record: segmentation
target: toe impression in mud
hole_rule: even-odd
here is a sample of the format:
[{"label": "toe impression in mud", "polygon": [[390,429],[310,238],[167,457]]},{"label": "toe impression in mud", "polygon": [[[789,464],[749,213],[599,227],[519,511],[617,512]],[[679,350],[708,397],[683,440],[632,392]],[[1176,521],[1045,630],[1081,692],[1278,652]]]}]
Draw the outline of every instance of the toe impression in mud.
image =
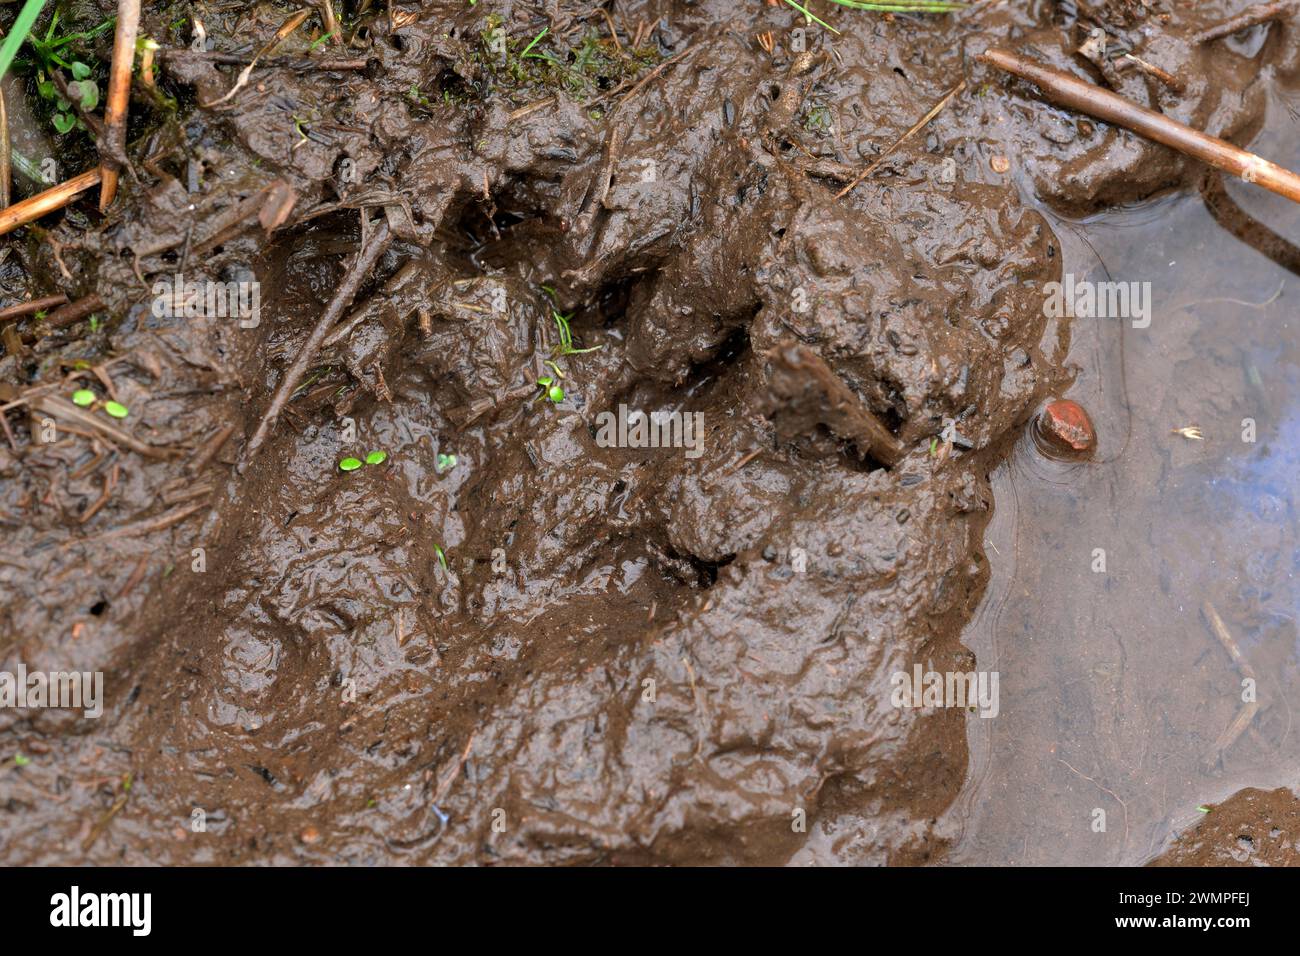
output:
[{"label": "toe impression in mud", "polygon": [[895,465],[905,454],[905,447],[823,360],[808,347],[791,342],[779,344],[766,354],[769,386],[768,417],[775,422],[778,435],[784,442],[809,432],[817,425],[823,425],[837,436],[854,444],[862,458],[869,455],[888,467]]}]

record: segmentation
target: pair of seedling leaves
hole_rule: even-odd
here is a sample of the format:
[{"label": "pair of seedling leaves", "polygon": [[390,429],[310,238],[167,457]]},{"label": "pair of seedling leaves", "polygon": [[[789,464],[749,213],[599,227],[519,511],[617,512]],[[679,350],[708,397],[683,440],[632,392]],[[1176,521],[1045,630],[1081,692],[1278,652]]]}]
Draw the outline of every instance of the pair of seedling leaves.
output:
[{"label": "pair of seedling leaves", "polygon": [[[78,98],[81,109],[86,112],[94,111],[99,102],[99,92],[97,84],[89,78],[91,68],[81,61],[75,61],[69,66],[74,79],[67,85],[68,92]],[[57,131],[62,134],[70,132],[79,122],[70,102],[59,94],[52,80],[45,78],[38,83],[38,92],[43,99],[54,100],[56,109],[52,122]]]}]

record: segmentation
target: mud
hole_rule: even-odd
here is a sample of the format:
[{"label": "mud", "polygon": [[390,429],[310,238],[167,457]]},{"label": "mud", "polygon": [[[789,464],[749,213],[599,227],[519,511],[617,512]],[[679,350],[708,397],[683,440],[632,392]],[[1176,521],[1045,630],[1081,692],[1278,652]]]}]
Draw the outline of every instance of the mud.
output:
[{"label": "mud", "polygon": [[[1045,400],[1069,387],[1070,323],[1044,317],[1042,285],[1062,277],[1061,242],[1046,211],[1075,216],[1200,186],[1204,171],[1140,139],[1055,109],[972,59],[986,46],[1008,43],[1244,145],[1261,129],[1268,91],[1293,88],[1300,45],[1280,22],[1205,45],[1193,37],[1242,9],[1234,2],[1088,5],[1113,37],[1182,80],[1178,93],[1147,73],[1079,60],[1084,4],[986,4],[947,18],[824,11],[835,37],[785,8],[705,2],[616,4],[617,47],[599,10],[572,4],[436,3],[344,16],[364,70],[258,66],[247,86],[223,102],[239,71],[204,54],[163,55],[157,103],[135,102],[129,148],[137,175],[102,222],[86,203],[6,240],[0,282],[11,297],[99,294],[105,321],[44,330],[37,318],[17,322],[27,346],[0,361],[12,446],[0,444],[0,656],[4,669],[104,671],[105,713],[0,711],[0,794],[3,863],[939,863],[956,836],[945,816],[967,780],[967,713],[891,707],[892,673],[982,667],[961,640],[990,579],[983,537],[994,503],[988,478]],[[379,216],[396,236],[257,455],[247,445],[280,382]],[[620,407],[704,415],[704,452],[598,443],[597,415]],[[260,321],[165,314],[155,282],[259,282]],[[261,5],[207,19],[217,52],[252,55],[292,11]],[[117,437],[54,406],[80,384],[130,408]],[[835,194],[963,79],[968,88],[843,199]],[[183,52],[191,29],[146,11],[142,31]],[[276,54],[322,57],[314,18]],[[388,460],[343,475],[337,462],[378,448]],[[1238,834],[1205,828],[1208,863]],[[535,383],[559,369],[564,400],[552,403]],[[564,355],[556,314],[571,316],[573,348]]]}]

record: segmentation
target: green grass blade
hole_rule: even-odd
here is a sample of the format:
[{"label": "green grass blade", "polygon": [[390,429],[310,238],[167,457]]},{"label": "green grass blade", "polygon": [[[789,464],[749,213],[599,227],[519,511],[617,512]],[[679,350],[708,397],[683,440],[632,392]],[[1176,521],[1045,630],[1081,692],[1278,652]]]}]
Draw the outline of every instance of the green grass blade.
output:
[{"label": "green grass blade", "polygon": [[[525,48],[520,56],[520,59],[529,58],[530,52],[537,43],[549,33],[549,27],[542,30],[539,34],[535,36]],[[541,54],[533,54],[534,57],[541,58]]]},{"label": "green grass blade", "polygon": [[11,30],[0,47],[0,79],[6,74],[17,52],[43,8],[47,0],[26,0]]},{"label": "green grass blade", "polygon": [[831,0],[831,2],[853,9],[881,12],[910,13],[940,13],[955,12],[966,8],[970,4],[953,0],[891,0],[879,3],[862,0]]},{"label": "green grass blade", "polygon": [[795,0],[785,0],[785,2],[807,17],[809,20],[814,21],[833,33],[840,34],[838,30],[826,23],[816,16]]}]

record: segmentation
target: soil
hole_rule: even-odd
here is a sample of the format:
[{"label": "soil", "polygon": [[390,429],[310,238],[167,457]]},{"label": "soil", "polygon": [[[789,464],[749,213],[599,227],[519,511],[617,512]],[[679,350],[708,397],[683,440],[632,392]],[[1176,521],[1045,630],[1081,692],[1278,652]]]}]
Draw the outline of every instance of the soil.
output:
[{"label": "soil", "polygon": [[[141,30],[163,46],[157,98],[137,89],[120,196],[104,218],[89,199],[9,237],[0,258],[0,285],[10,298],[100,295],[103,320],[49,328],[34,316],[13,322],[23,342],[0,360],[0,398],[15,442],[0,445],[0,669],[103,671],[105,713],[0,711],[0,863],[944,863],[955,836],[945,817],[968,778],[966,713],[890,707],[893,672],[981,667],[961,639],[990,581],[983,536],[994,504],[989,478],[1045,401],[1070,385],[1070,324],[1044,318],[1042,285],[1062,277],[1062,246],[1048,213],[1078,217],[1202,185],[1205,170],[1168,150],[1054,107],[973,58],[990,45],[1008,45],[1244,146],[1260,131],[1270,92],[1295,89],[1300,60],[1293,24],[1276,23],[1203,45],[1194,36],[1242,10],[1239,2],[984,3],[949,17],[820,10],[835,36],[785,6],[643,1],[614,5],[610,22],[592,5],[478,1],[345,7],[351,46],[333,46],[313,16],[229,98],[240,69],[190,49],[190,23],[146,10]],[[1163,859],[1218,864],[1240,847],[1239,804],[1262,862],[1294,849],[1294,809],[1242,792]],[[284,374],[381,221],[394,236],[260,449],[250,444]],[[704,449],[603,447],[596,416],[620,407],[703,413]],[[260,282],[261,321],[158,315],[156,282]],[[294,10],[266,4],[211,14],[204,23],[219,52],[252,56]],[[1182,81],[1177,91],[1140,69],[1097,68],[1074,52],[1095,25]],[[53,402],[87,386],[131,409],[113,436]],[[845,197],[836,194],[964,79],[967,88]],[[364,69],[303,68],[301,57],[365,59]],[[378,448],[388,460],[343,474],[337,462]],[[535,383],[559,368],[564,399],[553,403]],[[575,352],[562,352],[556,313],[570,317]],[[39,440],[45,417],[58,420],[57,441]]]}]

